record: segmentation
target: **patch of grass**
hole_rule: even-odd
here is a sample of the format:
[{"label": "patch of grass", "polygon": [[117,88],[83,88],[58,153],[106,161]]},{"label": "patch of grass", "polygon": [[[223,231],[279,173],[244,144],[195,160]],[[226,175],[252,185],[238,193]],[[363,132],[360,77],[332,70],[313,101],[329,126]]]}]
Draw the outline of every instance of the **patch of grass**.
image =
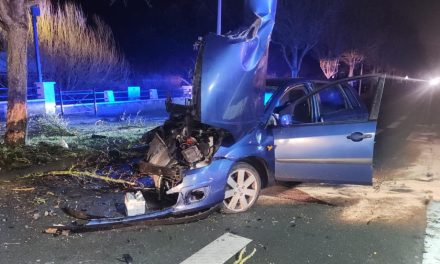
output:
[{"label": "patch of grass", "polygon": [[29,127],[29,132],[30,136],[45,136],[49,137],[54,136],[76,136],[76,131],[69,127],[69,123],[67,119],[66,119],[60,115],[54,114],[45,114],[47,115],[36,116],[30,119],[28,127]]},{"label": "patch of grass", "polygon": [[145,118],[141,115],[141,111],[138,111],[134,117],[130,116],[132,115],[127,115],[125,111],[119,118],[120,123],[121,122],[119,129],[123,129],[137,127],[145,127],[145,126],[147,122]]},{"label": "patch of grass", "polygon": [[80,123],[75,125],[69,126],[69,122],[60,116],[47,116],[34,117],[30,124],[30,131],[26,146],[15,148],[11,148],[4,145],[0,142],[0,171],[11,170],[41,164],[45,164],[68,158],[76,161],[74,165],[81,170],[88,170],[93,171],[111,164],[117,164],[144,155],[144,153],[139,153],[132,150],[132,148],[138,146],[143,135],[149,130],[160,124],[160,121],[150,121],[138,115],[135,118],[117,122],[104,122],[85,124]]},{"label": "patch of grass", "polygon": [[13,169],[27,167],[32,165],[43,164],[52,161],[58,160],[62,157],[74,157],[76,154],[58,145],[42,142],[35,145],[29,145],[18,147],[10,147],[0,144],[0,171],[3,170]]}]

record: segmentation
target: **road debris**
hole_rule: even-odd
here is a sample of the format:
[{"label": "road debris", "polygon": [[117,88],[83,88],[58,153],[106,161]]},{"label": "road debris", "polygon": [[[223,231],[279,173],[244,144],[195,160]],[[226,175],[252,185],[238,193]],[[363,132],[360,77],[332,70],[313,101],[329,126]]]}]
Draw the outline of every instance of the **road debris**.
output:
[{"label": "road debris", "polygon": [[41,217],[40,213],[34,213],[33,215],[33,219],[36,220],[37,220]]},{"label": "road debris", "polygon": [[246,248],[244,248],[240,253],[238,259],[233,263],[236,264],[243,264],[247,262],[245,261],[247,261],[252,257],[253,257],[256,252],[256,248],[254,248],[252,252],[247,256],[245,256],[246,250]]},{"label": "road debris", "polygon": [[129,216],[133,216],[138,215],[145,214],[146,204],[145,198],[143,196],[142,192],[139,191],[135,193],[130,193],[130,192],[125,194],[125,199],[126,215]]},{"label": "road debris", "polygon": [[66,226],[62,225],[50,226],[43,233],[51,234],[54,232],[60,233],[64,230],[69,230],[73,233],[91,232],[95,231],[108,230],[125,227],[145,225],[153,226],[154,225],[165,225],[184,224],[201,220],[206,218],[210,215],[218,210],[220,206],[216,206],[196,213],[188,214],[182,214],[174,213],[172,208],[167,208],[162,210],[150,212],[142,215],[124,217],[108,218],[101,216],[92,218],[84,212],[80,212],[70,208],[64,208],[63,211],[68,212],[70,216],[74,217],[77,216],[81,216],[80,220],[88,219],[89,221],[85,223],[78,223],[75,221],[70,225]]},{"label": "road debris", "polygon": [[13,188],[12,191],[20,192],[24,192],[33,191],[36,189],[34,187],[31,187],[27,188]]},{"label": "road debris", "polygon": [[130,186],[135,186],[139,185],[137,183],[124,180],[120,179],[115,179],[108,176],[103,176],[98,174],[94,172],[82,171],[77,171],[72,168],[71,169],[63,171],[54,171],[39,173],[35,173],[28,175],[22,178],[37,177],[41,177],[50,175],[55,176],[69,176],[82,178],[83,177],[88,177],[96,179],[102,180],[108,183],[113,183],[122,184]]},{"label": "road debris", "polygon": [[57,216],[57,215],[53,210],[49,210],[44,212],[44,216]]},{"label": "road debris", "polygon": [[38,205],[46,204],[46,199],[38,197],[35,197],[34,199],[34,203]]},{"label": "road debris", "polygon": [[133,259],[130,254],[123,254],[122,257],[117,259],[119,261],[123,263],[129,264],[133,263]]}]

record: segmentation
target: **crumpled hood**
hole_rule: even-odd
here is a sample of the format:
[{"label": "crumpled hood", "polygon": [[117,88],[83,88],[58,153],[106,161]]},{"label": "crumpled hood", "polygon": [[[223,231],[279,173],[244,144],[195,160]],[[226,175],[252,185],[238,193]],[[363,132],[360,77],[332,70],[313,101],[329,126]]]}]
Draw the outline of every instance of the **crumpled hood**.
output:
[{"label": "crumpled hood", "polygon": [[255,22],[249,27],[243,30],[221,36],[213,34],[208,35],[204,40],[202,50],[199,85],[194,85],[195,89],[200,88],[194,93],[199,119],[203,123],[226,129],[237,139],[257,124],[264,110],[264,89],[267,67],[268,49],[275,20],[276,6],[276,0],[248,0],[247,5],[256,17]]}]

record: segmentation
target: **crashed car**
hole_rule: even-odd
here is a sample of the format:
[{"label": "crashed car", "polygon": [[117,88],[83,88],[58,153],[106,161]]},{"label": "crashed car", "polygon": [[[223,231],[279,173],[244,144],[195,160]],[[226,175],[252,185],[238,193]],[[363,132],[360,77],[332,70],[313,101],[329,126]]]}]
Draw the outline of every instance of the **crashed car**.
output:
[{"label": "crashed car", "polygon": [[[384,81],[379,75],[362,77],[373,89],[362,100],[353,88],[354,80],[346,80],[330,83],[315,82],[302,79],[266,80],[266,75],[268,48],[275,17],[276,1],[256,1],[249,1],[249,7],[257,18],[251,27],[243,31],[222,36],[210,34],[200,44],[193,85],[193,100],[184,106],[166,102],[170,117],[164,125],[151,131],[146,138],[149,149],[145,158],[139,165],[140,173],[153,177],[155,185],[163,195],[175,195],[177,200],[172,210],[179,212],[186,212],[204,209],[221,203],[224,212],[235,213],[246,211],[256,202],[261,189],[276,181],[324,182],[362,184],[370,184],[372,180],[372,160],[376,123]],[[264,98],[268,91],[274,93],[265,106]]]},{"label": "crashed car", "polygon": [[[90,220],[85,226],[99,226],[142,221],[203,211],[220,204],[224,212],[237,213],[245,211],[252,207],[258,199],[261,189],[278,181],[347,183],[354,184],[372,184],[372,160],[376,125],[385,77],[372,75],[326,83],[302,79],[266,80],[268,49],[275,19],[276,1],[249,0],[248,4],[256,19],[250,27],[221,36],[210,34],[200,42],[193,83],[192,100],[183,105],[174,104],[171,100],[167,100],[166,107],[170,117],[165,123],[146,134],[144,140],[148,147],[145,157],[138,165],[139,176],[152,178],[152,185],[161,196],[174,198],[175,204],[162,210],[134,216]],[[371,88],[361,96],[353,87],[362,78],[363,85]],[[264,102],[269,93],[270,99]]]},{"label": "crashed car", "polygon": [[[148,134],[149,150],[145,158],[139,165],[141,172],[154,178],[155,186],[161,189],[168,195],[176,194],[178,198],[174,210],[184,212],[208,208],[221,203],[224,212],[235,213],[246,211],[256,202],[261,189],[277,181],[345,183],[350,184],[372,184],[372,162],[376,124],[385,77],[373,75],[332,82],[324,85],[308,80],[267,80],[268,86],[275,89],[262,114],[253,127],[248,127],[241,123],[222,119],[212,123],[212,116],[203,123],[195,119],[193,106],[179,107],[168,102],[168,107],[171,117],[164,125],[153,130]],[[363,100],[352,86],[353,82],[360,79],[370,84],[372,90]],[[224,118],[220,106],[213,114]],[[253,108],[239,108],[250,115]]]}]

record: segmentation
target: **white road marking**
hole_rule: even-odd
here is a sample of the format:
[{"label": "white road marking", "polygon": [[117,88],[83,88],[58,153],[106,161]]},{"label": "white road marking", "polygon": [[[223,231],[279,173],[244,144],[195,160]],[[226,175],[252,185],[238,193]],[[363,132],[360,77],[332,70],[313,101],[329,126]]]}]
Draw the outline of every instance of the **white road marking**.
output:
[{"label": "white road marking", "polygon": [[387,127],[387,128],[392,129],[397,128],[400,124],[402,122],[398,121],[396,121],[394,122]]},{"label": "white road marking", "polygon": [[428,205],[427,214],[427,226],[425,234],[423,261],[422,264],[436,264],[440,263],[440,201],[433,201]]},{"label": "white road marking", "polygon": [[226,233],[197,252],[187,259],[180,263],[183,264],[223,264],[237,253],[253,240],[236,235],[230,233]]}]

